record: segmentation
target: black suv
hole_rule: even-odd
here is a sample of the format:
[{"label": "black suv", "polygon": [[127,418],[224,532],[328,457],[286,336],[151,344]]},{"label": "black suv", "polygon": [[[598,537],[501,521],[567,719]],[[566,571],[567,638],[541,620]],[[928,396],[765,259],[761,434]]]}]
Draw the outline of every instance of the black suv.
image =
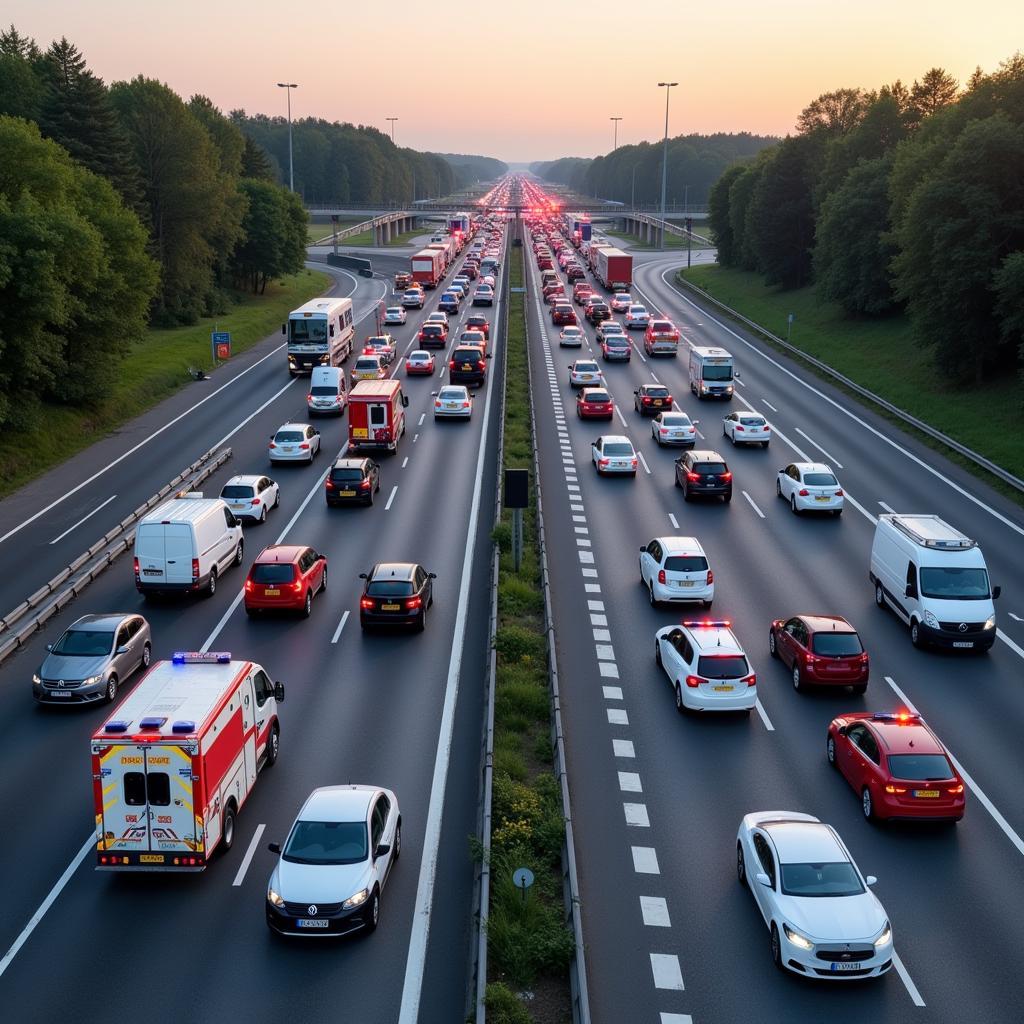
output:
[{"label": "black suv", "polygon": [[594,325],[596,325],[607,319],[611,318],[612,314],[608,304],[603,302],[594,302],[587,310],[585,314],[587,319]]},{"label": "black suv", "polygon": [[485,381],[485,353],[481,347],[460,344],[454,348],[449,364],[449,378],[451,383],[482,386]]},{"label": "black suv", "polygon": [[412,626],[421,631],[425,628],[427,610],[432,604],[432,587],[435,574],[427,572],[421,565],[412,563],[376,563],[369,573],[361,573],[359,578],[365,581],[360,601],[360,623],[363,630],[373,626]]},{"label": "black suv", "polygon": [[380,491],[379,466],[372,458],[339,458],[334,463],[325,483],[325,493],[328,506],[334,506],[348,504],[358,504],[373,505],[374,494]]},{"label": "black suv", "polygon": [[706,496],[721,497],[728,503],[732,496],[732,477],[725,460],[719,453],[709,450],[692,450],[679,457],[675,463],[675,485],[683,489],[684,500],[690,501],[693,496]]}]

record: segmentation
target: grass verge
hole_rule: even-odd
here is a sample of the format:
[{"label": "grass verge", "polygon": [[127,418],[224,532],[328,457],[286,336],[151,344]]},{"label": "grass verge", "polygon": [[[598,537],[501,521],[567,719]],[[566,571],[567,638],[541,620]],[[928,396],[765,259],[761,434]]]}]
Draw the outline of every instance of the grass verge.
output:
[{"label": "grass verge", "polygon": [[[0,498],[83,449],[188,383],[187,366],[211,367],[210,332],[214,329],[231,332],[233,354],[238,355],[277,330],[289,311],[324,290],[331,278],[326,274],[305,270],[298,274],[269,284],[262,296],[242,295],[226,316],[203,320],[194,326],[165,329],[150,329],[122,362],[116,384],[92,406],[82,408],[41,402],[22,410],[24,430],[0,438]],[[199,452],[182,456],[183,465]]]},{"label": "grass verge", "polygon": [[[681,277],[780,337],[786,337],[788,313],[795,316],[789,340],[794,345],[902,409],[963,443],[1017,476],[1024,476],[1024,449],[1019,440],[1024,429],[1024,405],[1021,383],[1013,376],[977,389],[949,382],[937,370],[928,351],[913,341],[909,317],[897,316],[881,319],[847,319],[837,305],[819,301],[813,286],[785,292],[764,284],[758,274],[716,266],[702,266],[679,272]],[[960,464],[1018,502],[1024,503],[1023,495],[933,439],[883,412],[887,418]]]},{"label": "grass verge", "polygon": [[[307,224],[307,239],[310,244],[318,241],[331,234],[333,230],[333,222],[329,219],[325,220],[312,221]],[[339,230],[362,222],[360,219],[347,219],[339,220],[338,225]]]},{"label": "grass verge", "polygon": [[[489,970],[487,1002],[490,1024],[525,1024],[571,1020],[567,971],[574,952],[573,934],[564,921],[561,866],[564,826],[559,786],[551,767],[550,700],[534,491],[531,487],[531,507],[524,514],[524,547],[520,569],[515,571],[511,548],[511,513],[505,509],[492,537],[499,544],[498,619],[495,641],[497,664],[495,702],[490,915],[488,928]],[[527,354],[525,293],[512,291],[509,298],[503,468],[534,468]],[[515,248],[509,264],[511,288],[523,287],[523,250]],[[517,867],[532,869],[536,879],[524,898],[511,879]],[[516,993],[525,988],[534,994],[527,1004]]]},{"label": "grass verge", "polygon": [[[373,230],[369,229],[342,240],[340,244],[345,247],[359,247],[363,248],[374,247]],[[391,240],[385,247],[406,245],[410,239],[425,233],[425,229],[421,227],[414,230],[393,235]]]}]

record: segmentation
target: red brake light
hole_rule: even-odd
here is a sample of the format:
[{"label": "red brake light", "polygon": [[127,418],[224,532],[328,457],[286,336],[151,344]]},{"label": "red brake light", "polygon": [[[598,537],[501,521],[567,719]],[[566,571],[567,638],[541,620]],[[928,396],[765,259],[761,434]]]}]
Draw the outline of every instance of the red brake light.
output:
[{"label": "red brake light", "polygon": [[192,559],[192,575],[193,581],[197,581],[199,578],[199,559]]},{"label": "red brake light", "polygon": [[244,585],[244,589],[248,592],[252,592],[254,585],[252,579],[247,578]]},{"label": "red brake light", "polygon": [[599,459],[599,466],[605,467],[609,465],[610,459],[603,457]]},{"label": "red brake light", "polygon": [[660,569],[658,573],[658,580],[659,584],[664,585],[667,583],[666,572],[664,569]]},{"label": "red brake light", "polygon": [[688,481],[693,482],[697,482],[700,478],[699,474],[692,472],[687,472],[686,476]]},{"label": "red brake light", "polygon": [[731,472],[727,472],[721,475],[722,479],[728,481],[732,479],[732,474]]},{"label": "red brake light", "polygon": [[801,488],[798,492],[799,496],[805,497],[809,495],[809,490],[805,488]]},{"label": "red brake light", "polygon": [[328,490],[334,489],[334,484],[331,479],[327,479],[324,487]]},{"label": "red brake light", "polygon": [[371,484],[370,480],[362,480],[359,485],[359,489],[366,490],[370,488]]},{"label": "red brake light", "polygon": [[275,442],[271,441],[269,444],[269,448],[271,449],[275,449],[277,447],[276,446]]},{"label": "red brake light", "polygon": [[450,359],[449,364],[449,370],[453,370],[455,366],[455,361]]},{"label": "red brake light", "polygon": [[360,609],[372,610],[374,608],[375,604],[374,600],[371,598],[363,597],[360,601]]},{"label": "red brake light", "polygon": [[310,446],[309,445],[309,444],[305,442],[299,445],[300,449],[304,450],[308,450]]},{"label": "red brake light", "polygon": [[250,501],[251,506],[258,506],[260,503],[260,499],[258,498],[254,498]]},{"label": "red brake light", "polygon": [[837,489],[839,490],[835,491],[835,496],[844,496],[844,491],[841,489]]},{"label": "red brake light", "polygon": [[735,432],[745,432],[744,427],[741,425],[736,425],[734,429]]},{"label": "red brake light", "polygon": [[891,784],[887,784],[885,787],[885,792],[889,794],[904,794],[907,792],[906,788],[898,788]]},{"label": "red brake light", "polygon": [[702,683],[706,681],[697,676],[687,675],[685,681],[687,686],[691,688],[697,688]]},{"label": "red brake light", "polygon": [[137,579],[140,577],[140,570],[139,561],[138,557],[133,557],[133,563],[134,573]]},{"label": "red brake light", "polygon": [[964,790],[964,787],[962,784],[960,784],[948,788],[948,793],[952,795],[957,795],[962,794]]},{"label": "red brake light", "polygon": [[714,578],[713,571],[709,569],[706,575],[706,585],[710,585],[714,582]]},{"label": "red brake light", "polygon": [[406,599],[405,606],[410,609],[420,607],[422,603],[422,600],[420,596],[414,596],[414,597]]},{"label": "red brake light", "polygon": [[293,589],[295,593],[301,593],[303,588],[303,584],[302,584],[301,580],[293,584]]},{"label": "red brake light", "polygon": [[748,687],[752,687],[756,686],[756,673],[752,673],[742,679],[741,682],[745,682]]}]

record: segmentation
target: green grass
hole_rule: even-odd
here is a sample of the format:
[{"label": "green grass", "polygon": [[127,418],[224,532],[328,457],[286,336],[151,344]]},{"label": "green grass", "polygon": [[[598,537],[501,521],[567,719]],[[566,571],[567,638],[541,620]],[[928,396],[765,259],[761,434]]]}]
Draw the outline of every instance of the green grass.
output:
[{"label": "green grass", "polygon": [[[310,222],[307,226],[307,238],[309,243],[312,244],[331,234],[333,229],[333,223],[329,220],[325,221]],[[339,230],[360,223],[360,220],[353,219],[339,220],[338,226]]]},{"label": "green grass", "polygon": [[[680,272],[680,278],[692,283],[783,339],[786,335],[788,313],[796,315],[789,342],[878,395],[985,456],[1017,476],[1024,476],[1024,447],[1019,440],[1024,432],[1024,389],[1014,376],[976,388],[948,382],[935,367],[929,353],[912,339],[909,317],[901,316],[879,319],[846,319],[837,305],[819,302],[813,287],[784,292],[764,284],[758,274],[715,266],[699,266]],[[950,452],[954,460],[977,473],[985,473],[968,461]],[[998,481],[999,488],[1020,501],[1020,494]],[[934,447],[940,446],[922,433],[920,438]]]},{"label": "green grass", "polygon": [[[330,279],[326,274],[305,270],[282,281],[269,283],[263,296],[244,295],[227,315],[199,322],[196,326],[149,330],[122,363],[116,384],[92,407],[74,407],[44,403],[25,410],[29,428],[15,435],[0,436],[0,497],[7,494],[96,441],[190,382],[186,372],[189,365],[211,368],[210,332],[215,328],[231,332],[233,355],[243,352],[277,330],[289,311],[324,290]],[[180,466],[168,467],[168,479],[201,452],[182,450]],[[282,354],[282,372],[286,369]]]},{"label": "green grass", "polygon": [[[348,247],[375,247],[372,228],[344,239],[338,244]],[[425,229],[421,227],[414,230],[393,235],[389,245],[394,246],[405,245],[411,238],[425,234]]]}]

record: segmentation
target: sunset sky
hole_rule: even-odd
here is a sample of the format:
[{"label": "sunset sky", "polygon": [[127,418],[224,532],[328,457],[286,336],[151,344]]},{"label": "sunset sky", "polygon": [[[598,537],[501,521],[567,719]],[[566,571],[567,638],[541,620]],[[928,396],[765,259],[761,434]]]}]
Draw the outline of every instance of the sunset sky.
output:
[{"label": "sunset sky", "polygon": [[165,81],[184,97],[203,92],[221,108],[284,114],[285,94],[274,83],[287,80],[300,83],[293,95],[293,117],[313,116],[390,128],[385,118],[397,115],[396,142],[419,149],[479,153],[515,162],[608,152],[613,142],[612,114],[619,116],[619,143],[662,138],[665,95],[656,82],[674,80],[669,133],[728,131],[786,134],[803,106],[818,93],[843,86],[875,87],[900,77],[907,84],[937,64],[964,81],[976,66],[992,71],[1024,43],[1024,0],[979,0],[971,5],[940,0],[868,0],[842,4],[825,0],[734,0],[710,4],[675,0],[505,2],[437,5],[430,14],[417,10],[422,5],[313,0],[290,4],[251,0],[7,0],[2,18],[44,46],[64,34],[82,49],[92,69],[109,82],[142,74]]}]

